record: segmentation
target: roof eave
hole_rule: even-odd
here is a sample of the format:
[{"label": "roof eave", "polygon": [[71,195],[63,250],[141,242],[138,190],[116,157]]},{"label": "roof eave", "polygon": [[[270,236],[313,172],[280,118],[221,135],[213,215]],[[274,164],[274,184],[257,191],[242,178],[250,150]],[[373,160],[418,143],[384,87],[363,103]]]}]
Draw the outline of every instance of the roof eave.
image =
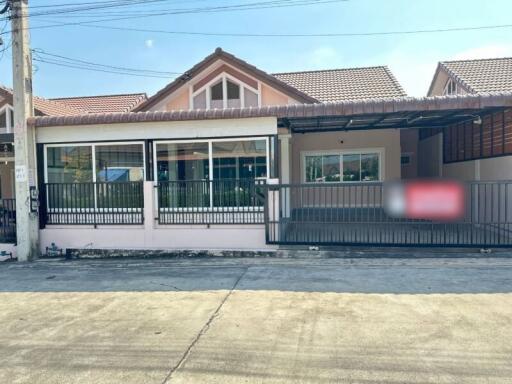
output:
[{"label": "roof eave", "polygon": [[242,108],[206,110],[134,112],[124,113],[92,114],[73,116],[50,116],[30,118],[27,123],[37,127],[104,124],[153,122],[223,119],[266,117],[286,118],[320,116],[348,116],[366,114],[382,114],[400,112],[431,111],[436,110],[441,111],[463,109],[512,108],[512,92],[500,92],[495,93],[469,94],[418,98],[408,97],[327,103],[272,106],[257,108]]}]

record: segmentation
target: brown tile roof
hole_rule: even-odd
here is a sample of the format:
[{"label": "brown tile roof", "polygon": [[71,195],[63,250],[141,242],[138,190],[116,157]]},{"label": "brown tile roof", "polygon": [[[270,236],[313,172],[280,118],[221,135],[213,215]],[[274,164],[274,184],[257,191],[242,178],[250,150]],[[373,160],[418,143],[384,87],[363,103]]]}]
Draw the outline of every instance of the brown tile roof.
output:
[{"label": "brown tile roof", "polygon": [[86,111],[90,113],[119,112],[129,112],[143,102],[147,100],[147,95],[144,93],[135,93],[131,94],[106,95],[94,96],[78,97],[56,98],[50,100],[52,100],[71,107]]},{"label": "brown tile roof", "polygon": [[[138,93],[136,94],[104,95],[100,96],[78,97],[47,99],[36,96],[33,99],[35,112],[39,115],[56,116],[62,116],[79,115],[87,113],[127,112],[129,112],[138,105],[147,99],[146,93]],[[0,96],[7,98],[12,105],[12,99],[13,89],[0,85]]]},{"label": "brown tile roof", "polygon": [[481,59],[471,60],[443,61],[439,63],[439,68],[443,69],[453,78],[471,93],[488,92],[512,91],[512,57],[508,58]]},{"label": "brown tile roof", "polygon": [[372,98],[382,98],[406,96],[405,92],[391,72],[386,66],[378,66],[374,67],[368,67],[311,71],[284,73],[279,73],[273,74],[276,78],[309,95],[322,102],[331,102],[347,100],[358,100]]},{"label": "brown tile roof", "polygon": [[163,88],[154,95],[149,97],[147,101],[134,108],[134,111],[143,111],[157,103],[165,97],[173,92],[187,82],[194,76],[217,60],[221,59],[237,68],[241,69],[261,80],[268,83],[275,88],[301,102],[308,103],[312,103],[319,102],[315,98],[301,91],[273,76],[221,49],[217,48],[214,52]]},{"label": "brown tile roof", "polygon": [[85,114],[76,116],[49,116],[35,117],[28,119],[28,123],[37,127],[56,126],[102,124],[153,122],[244,118],[261,117],[293,118],[323,116],[354,116],[397,113],[404,112],[467,110],[478,110],[495,107],[512,107],[512,92],[454,95],[417,98],[411,97],[400,97],[381,99],[373,99],[311,104],[299,104],[279,106],[269,106],[257,108],[241,108],[202,110],[170,111],[133,112],[123,113]]},{"label": "brown tile roof", "polygon": [[[44,115],[67,116],[81,114],[86,113],[86,111],[79,108],[75,108],[59,102],[42,98],[34,95],[33,100],[35,112],[37,114]],[[12,104],[13,90],[10,88],[5,87],[0,85],[0,93],[4,98],[8,99],[9,103]]]}]

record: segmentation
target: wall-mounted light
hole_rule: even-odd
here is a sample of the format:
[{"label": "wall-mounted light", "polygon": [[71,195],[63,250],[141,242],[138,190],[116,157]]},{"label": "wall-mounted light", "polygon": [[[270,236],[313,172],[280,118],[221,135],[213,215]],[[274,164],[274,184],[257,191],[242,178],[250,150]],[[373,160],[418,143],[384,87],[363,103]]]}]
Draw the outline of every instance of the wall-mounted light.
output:
[{"label": "wall-mounted light", "polygon": [[480,116],[478,114],[473,120],[473,124],[480,125],[482,124],[482,120]]}]

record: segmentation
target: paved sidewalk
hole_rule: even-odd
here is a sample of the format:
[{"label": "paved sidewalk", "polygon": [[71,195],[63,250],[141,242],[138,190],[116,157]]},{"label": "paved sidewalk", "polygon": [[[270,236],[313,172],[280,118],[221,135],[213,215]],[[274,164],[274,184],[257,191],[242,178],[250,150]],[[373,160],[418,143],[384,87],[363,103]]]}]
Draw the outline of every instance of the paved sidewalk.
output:
[{"label": "paved sidewalk", "polygon": [[495,259],[331,259],[300,260],[266,259],[114,260],[59,262],[42,261],[31,264],[0,264],[0,383],[349,383],[512,383],[512,259]]}]

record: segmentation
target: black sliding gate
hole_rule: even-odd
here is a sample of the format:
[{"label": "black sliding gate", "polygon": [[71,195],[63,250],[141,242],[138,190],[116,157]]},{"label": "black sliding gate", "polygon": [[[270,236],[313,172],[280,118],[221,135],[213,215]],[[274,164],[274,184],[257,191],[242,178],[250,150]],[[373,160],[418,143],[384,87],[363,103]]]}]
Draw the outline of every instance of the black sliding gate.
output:
[{"label": "black sliding gate", "polygon": [[383,208],[384,196],[382,183],[307,184],[287,185],[269,185],[266,191],[265,208],[266,238],[268,244],[289,245],[363,245],[386,246],[491,247],[512,247],[512,181],[501,181],[497,182],[475,182],[466,184],[465,205],[463,218],[455,222],[439,222],[424,220],[398,219],[390,217]]}]

